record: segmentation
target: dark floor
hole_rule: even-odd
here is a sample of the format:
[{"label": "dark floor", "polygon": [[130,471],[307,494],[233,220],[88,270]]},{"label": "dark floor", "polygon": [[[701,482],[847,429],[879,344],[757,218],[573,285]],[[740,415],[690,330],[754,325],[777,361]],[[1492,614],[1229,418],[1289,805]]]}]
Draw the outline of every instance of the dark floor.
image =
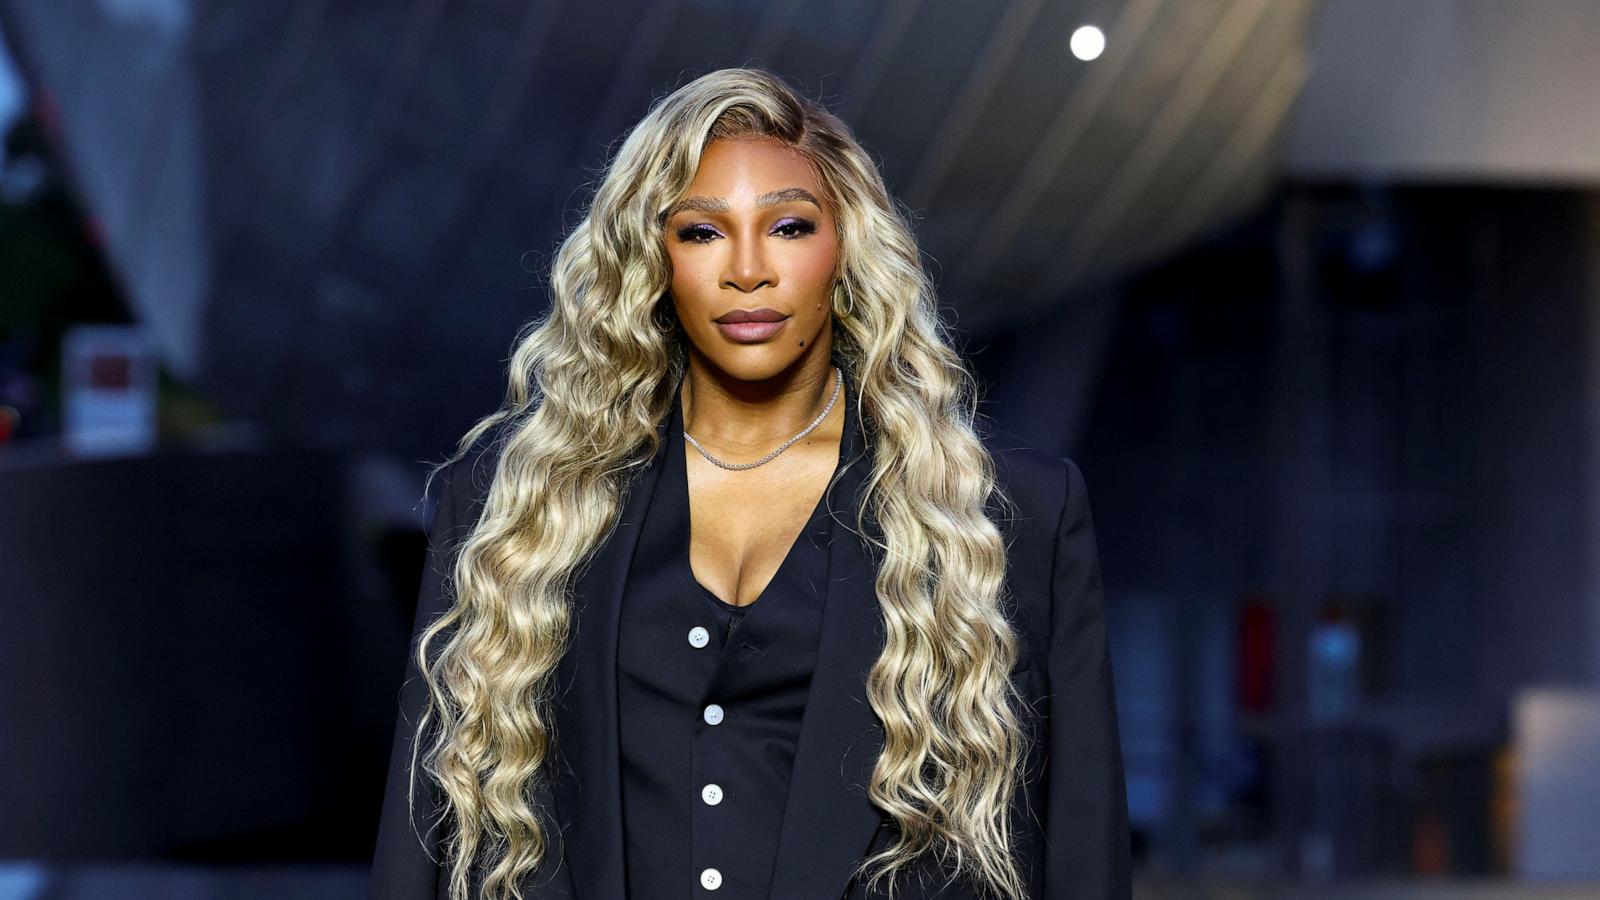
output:
[{"label": "dark floor", "polygon": [[[366,900],[366,868],[338,866],[303,866],[192,868],[136,865],[74,866],[0,862],[0,900]],[[1337,886],[1306,886],[1263,883],[1203,883],[1161,879],[1141,879],[1135,884],[1135,900],[1600,900],[1600,884],[1524,884],[1500,881],[1386,881]]]}]

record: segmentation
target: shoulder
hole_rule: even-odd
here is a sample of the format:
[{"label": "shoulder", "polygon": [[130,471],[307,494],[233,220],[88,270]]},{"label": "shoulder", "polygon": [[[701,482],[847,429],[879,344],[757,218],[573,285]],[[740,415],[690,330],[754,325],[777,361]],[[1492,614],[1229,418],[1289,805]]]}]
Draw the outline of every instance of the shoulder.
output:
[{"label": "shoulder", "polygon": [[479,436],[466,450],[440,468],[436,476],[438,486],[431,491],[436,496],[441,515],[448,512],[453,523],[459,527],[475,520],[485,501],[494,479],[499,457],[514,428],[510,419],[496,423]]},{"label": "shoulder", "polygon": [[1075,462],[1068,457],[1055,455],[1026,444],[1014,435],[1000,428],[991,428],[980,437],[994,462],[997,486],[1014,507],[1017,524],[1028,523],[1028,531],[1044,530],[1053,533],[1065,509],[1073,486],[1081,483],[1081,475]]},{"label": "shoulder", "polygon": [[1006,549],[1008,612],[1023,641],[1013,674],[1034,667],[1032,661],[1048,657],[1063,531],[1071,516],[1069,512],[1074,490],[1082,482],[1073,460],[1035,448],[999,429],[981,436],[995,464],[996,487],[1003,500],[990,501],[991,513],[1003,536]]}]

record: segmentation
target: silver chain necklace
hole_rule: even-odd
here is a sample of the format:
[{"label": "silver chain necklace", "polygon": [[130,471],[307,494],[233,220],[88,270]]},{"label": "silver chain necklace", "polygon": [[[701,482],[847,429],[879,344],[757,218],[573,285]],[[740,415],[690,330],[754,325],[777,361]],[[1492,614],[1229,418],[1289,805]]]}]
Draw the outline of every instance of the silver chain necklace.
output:
[{"label": "silver chain necklace", "polygon": [[728,470],[742,470],[754,468],[768,462],[815,429],[827,418],[839,396],[842,383],[842,374],[839,368],[835,365],[835,385],[829,401],[820,414],[803,430],[786,441],[775,450],[758,460],[750,463],[740,464],[725,463],[712,455],[684,429],[683,434],[685,439],[699,451],[708,461],[721,468]]}]

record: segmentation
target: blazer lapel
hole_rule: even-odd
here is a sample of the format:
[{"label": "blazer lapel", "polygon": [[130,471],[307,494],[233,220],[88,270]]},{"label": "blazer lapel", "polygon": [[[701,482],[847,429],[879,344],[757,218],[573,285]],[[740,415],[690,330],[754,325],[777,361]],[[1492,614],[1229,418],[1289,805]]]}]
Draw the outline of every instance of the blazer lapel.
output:
[{"label": "blazer lapel", "polygon": [[[555,773],[552,786],[557,818],[565,824],[563,842],[576,900],[613,900],[624,896],[624,849],[621,807],[616,665],[618,625],[624,589],[644,513],[662,467],[664,453],[659,451],[649,465],[634,478],[613,532],[603,541],[573,584],[573,596],[580,609],[574,613],[572,643],[558,665],[555,728],[559,757],[569,768]],[[664,436],[670,417],[657,430]]]},{"label": "blazer lapel", "polygon": [[[865,854],[884,816],[867,798],[866,785],[883,744],[882,728],[866,697],[866,675],[882,650],[882,623],[874,585],[876,570],[853,524],[872,459],[857,428],[853,401],[847,409],[845,470],[835,488],[831,504],[832,528],[829,569],[818,649],[780,833],[770,896],[771,900],[813,900],[843,895],[853,868]],[[882,540],[870,515],[865,520],[874,540]]]}]

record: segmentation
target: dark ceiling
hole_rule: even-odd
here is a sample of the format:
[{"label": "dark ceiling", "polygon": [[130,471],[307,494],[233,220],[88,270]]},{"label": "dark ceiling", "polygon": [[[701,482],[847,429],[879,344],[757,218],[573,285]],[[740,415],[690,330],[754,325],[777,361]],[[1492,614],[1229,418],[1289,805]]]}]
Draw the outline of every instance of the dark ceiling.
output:
[{"label": "dark ceiling", "polygon": [[[1285,117],[1307,76],[1306,34],[1315,0],[1114,0],[981,2],[732,0],[518,3],[505,0],[254,0],[0,0],[0,21],[27,77],[52,98],[81,198],[100,220],[115,264],[172,371],[197,383],[230,415],[256,419],[297,440],[432,453],[500,400],[503,366],[516,328],[544,306],[541,270],[598,172],[606,150],[658,96],[719,65],[763,64],[839,111],[880,161],[891,188],[914,212],[928,262],[963,333],[997,336],[1048,314],[1125,268],[1156,257],[1251,205],[1273,175]],[[1072,57],[1066,39],[1082,23],[1107,31],[1107,53],[1089,64]]]}]

